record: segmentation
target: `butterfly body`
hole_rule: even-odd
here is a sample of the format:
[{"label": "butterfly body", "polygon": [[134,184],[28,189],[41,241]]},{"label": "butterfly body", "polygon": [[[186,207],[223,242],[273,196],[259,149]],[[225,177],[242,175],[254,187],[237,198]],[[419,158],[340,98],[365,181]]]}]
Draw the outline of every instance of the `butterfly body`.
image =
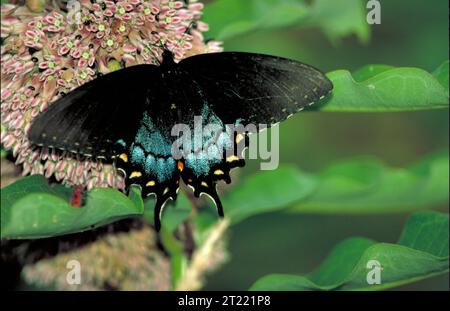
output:
[{"label": "butterfly body", "polygon": [[[30,140],[37,145],[69,151],[74,153],[113,161],[117,169],[125,175],[127,185],[136,184],[141,186],[143,196],[156,195],[155,226],[159,229],[160,214],[165,203],[171,199],[175,201],[181,180],[193,190],[195,195],[208,194],[216,204],[219,214],[223,216],[223,209],[216,191],[216,183],[221,180],[230,183],[229,170],[246,164],[235,146],[240,143],[247,143],[246,132],[230,132],[226,130],[228,125],[266,124],[270,125],[281,121],[328,94],[332,88],[331,82],[321,73],[312,67],[295,61],[270,56],[247,53],[219,53],[194,56],[175,64],[170,51],[164,51],[161,66],[141,65],[131,67],[102,76],[76,89],[54,103],[34,120],[29,136]],[[173,147],[177,138],[173,131],[175,125],[185,125],[183,133],[188,131],[194,139],[181,148],[182,154],[175,157]],[[203,132],[202,128],[210,125],[221,131]]]}]

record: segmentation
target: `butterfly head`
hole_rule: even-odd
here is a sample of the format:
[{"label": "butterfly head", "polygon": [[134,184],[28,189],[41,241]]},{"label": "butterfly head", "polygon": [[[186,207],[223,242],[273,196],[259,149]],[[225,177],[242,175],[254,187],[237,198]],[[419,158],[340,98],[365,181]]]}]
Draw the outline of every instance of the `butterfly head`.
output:
[{"label": "butterfly head", "polygon": [[174,54],[170,50],[166,49],[165,48],[162,54],[162,65],[167,66],[167,65],[171,65],[175,64],[174,59]]}]

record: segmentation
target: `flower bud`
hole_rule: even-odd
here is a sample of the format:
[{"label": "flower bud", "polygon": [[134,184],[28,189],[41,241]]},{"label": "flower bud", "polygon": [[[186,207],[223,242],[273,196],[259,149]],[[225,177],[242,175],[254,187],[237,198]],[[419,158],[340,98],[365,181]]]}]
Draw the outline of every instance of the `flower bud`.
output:
[{"label": "flower bud", "polygon": [[26,0],[26,5],[30,11],[37,13],[39,12],[43,12],[45,8],[45,5],[46,1],[44,0]]}]

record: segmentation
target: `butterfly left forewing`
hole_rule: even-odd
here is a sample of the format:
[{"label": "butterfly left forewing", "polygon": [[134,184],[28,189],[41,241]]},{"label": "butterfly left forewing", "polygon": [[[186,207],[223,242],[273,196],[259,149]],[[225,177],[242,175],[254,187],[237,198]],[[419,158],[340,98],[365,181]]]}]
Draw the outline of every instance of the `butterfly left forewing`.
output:
[{"label": "butterfly left forewing", "polygon": [[160,75],[158,66],[141,65],[128,68],[99,77],[79,87],[53,103],[42,113],[33,120],[29,135],[30,141],[36,145],[63,150],[92,157],[108,157],[112,155],[115,143],[120,139],[128,139],[130,134],[136,131],[136,120],[139,120],[148,103],[146,97],[150,87]]},{"label": "butterfly left forewing", "polygon": [[[179,176],[170,153],[171,142],[166,131],[176,119],[171,120],[170,115],[160,108],[168,103],[164,101],[166,95],[171,93],[170,88],[171,84],[164,78],[160,67],[149,65],[139,65],[120,70],[100,77],[79,87],[53,103],[33,121],[29,136],[31,142],[44,148],[66,150],[76,155],[83,155],[94,159],[101,158],[111,160],[117,169],[124,175],[127,187],[132,184],[141,185],[143,197],[154,193],[157,197],[156,215],[160,214],[165,202],[170,199],[175,199],[179,181]],[[155,216],[155,226],[160,227],[159,218]],[[156,121],[156,125],[149,124]]]}]

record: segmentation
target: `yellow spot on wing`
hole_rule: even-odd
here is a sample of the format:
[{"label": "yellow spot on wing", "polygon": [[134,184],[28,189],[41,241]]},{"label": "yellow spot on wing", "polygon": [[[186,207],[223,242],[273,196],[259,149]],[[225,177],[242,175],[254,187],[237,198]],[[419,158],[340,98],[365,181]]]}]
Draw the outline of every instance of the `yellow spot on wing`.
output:
[{"label": "yellow spot on wing", "polygon": [[208,184],[207,183],[203,181],[202,183],[201,181],[201,185],[205,187],[208,187]]},{"label": "yellow spot on wing", "polygon": [[138,178],[142,176],[142,173],[138,171],[133,171],[135,172],[132,172],[129,178],[131,179],[136,178]]},{"label": "yellow spot on wing", "polygon": [[165,195],[169,190],[169,189],[167,186],[164,190],[163,195]]},{"label": "yellow spot on wing", "polygon": [[225,173],[221,170],[219,169],[214,171],[214,175],[222,175]]},{"label": "yellow spot on wing", "polygon": [[235,143],[239,143],[243,138],[244,140],[244,136],[241,134],[237,134],[236,137],[235,141],[237,142]]},{"label": "yellow spot on wing", "polygon": [[122,159],[125,163],[128,162],[128,158],[127,154],[124,153],[119,156],[121,160]]},{"label": "yellow spot on wing", "polygon": [[232,162],[240,160],[239,159],[236,155],[232,155],[232,156],[227,157],[226,161],[228,162]]},{"label": "yellow spot on wing", "polygon": [[150,181],[149,182],[148,181],[146,185],[147,187],[151,187],[155,186],[156,182],[155,184],[155,181]]}]

